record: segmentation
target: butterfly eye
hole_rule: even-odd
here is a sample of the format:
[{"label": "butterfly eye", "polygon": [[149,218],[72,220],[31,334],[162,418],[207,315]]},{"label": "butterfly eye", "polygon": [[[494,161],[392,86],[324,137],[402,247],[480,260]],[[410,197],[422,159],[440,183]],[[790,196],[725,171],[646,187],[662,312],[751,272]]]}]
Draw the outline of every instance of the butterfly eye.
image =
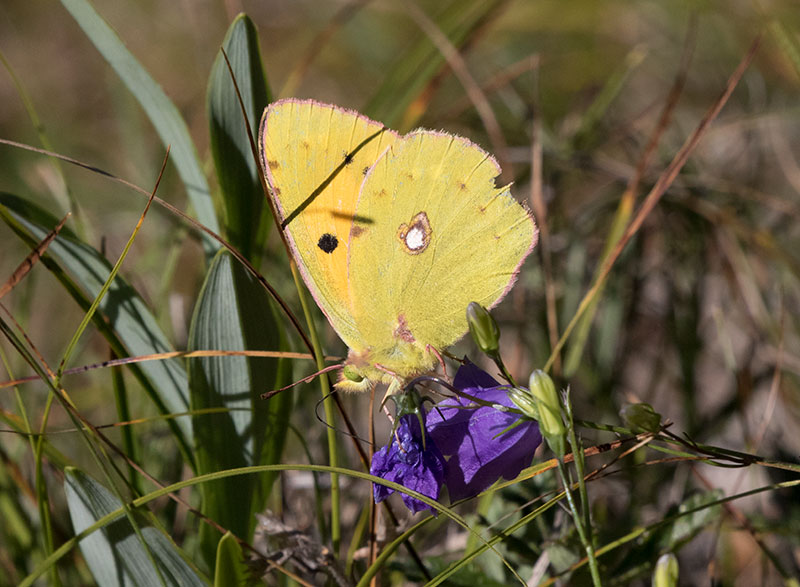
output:
[{"label": "butterfly eye", "polygon": [[338,240],[336,236],[329,233],[324,233],[319,239],[317,245],[322,251],[329,254],[333,252],[338,246]]}]

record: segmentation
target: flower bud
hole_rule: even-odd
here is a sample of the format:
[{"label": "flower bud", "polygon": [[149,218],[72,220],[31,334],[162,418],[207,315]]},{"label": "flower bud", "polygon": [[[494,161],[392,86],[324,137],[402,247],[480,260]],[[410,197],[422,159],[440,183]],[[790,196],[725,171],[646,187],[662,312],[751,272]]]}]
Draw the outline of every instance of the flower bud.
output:
[{"label": "flower bud", "polygon": [[679,572],[679,568],[677,559],[673,553],[665,553],[659,557],[654,570],[652,578],[652,583],[653,587],[674,587],[678,584]]},{"label": "flower bud", "polygon": [[530,392],[536,400],[539,417],[539,424],[541,432],[553,452],[560,458],[565,454],[565,443],[566,429],[561,416],[561,404],[552,379],[543,371],[535,370],[531,375],[529,381]]},{"label": "flower bud", "polygon": [[527,417],[533,420],[539,420],[539,413],[536,398],[531,394],[529,390],[522,388],[510,388],[507,392],[508,396],[517,408]]},{"label": "flower bud", "polygon": [[621,416],[628,428],[636,432],[656,432],[660,429],[661,418],[660,414],[655,411],[652,406],[646,403],[626,404],[620,411]]},{"label": "flower bud", "polygon": [[470,302],[467,309],[467,318],[469,329],[473,339],[480,350],[491,357],[497,356],[499,349],[499,340],[500,332],[496,322],[487,309],[476,302]]}]

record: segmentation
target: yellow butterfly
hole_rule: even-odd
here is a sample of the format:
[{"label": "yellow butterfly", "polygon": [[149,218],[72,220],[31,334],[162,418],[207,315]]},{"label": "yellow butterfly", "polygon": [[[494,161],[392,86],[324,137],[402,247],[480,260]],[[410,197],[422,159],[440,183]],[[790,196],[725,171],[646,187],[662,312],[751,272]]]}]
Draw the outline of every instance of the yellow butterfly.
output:
[{"label": "yellow butterfly", "polygon": [[411,377],[433,370],[439,352],[459,340],[468,330],[465,313],[468,303],[474,300],[489,308],[497,304],[512,287],[522,262],[536,244],[538,232],[531,214],[513,198],[508,187],[497,188],[494,181],[501,171],[493,157],[465,138],[421,129],[403,136],[356,112],[310,100],[287,99],[275,102],[266,109],[261,122],[259,146],[266,177],[281,225],[304,281],[335,331],[350,349],[343,374],[336,386],[341,389],[364,390],[378,382],[389,384],[391,393]]}]

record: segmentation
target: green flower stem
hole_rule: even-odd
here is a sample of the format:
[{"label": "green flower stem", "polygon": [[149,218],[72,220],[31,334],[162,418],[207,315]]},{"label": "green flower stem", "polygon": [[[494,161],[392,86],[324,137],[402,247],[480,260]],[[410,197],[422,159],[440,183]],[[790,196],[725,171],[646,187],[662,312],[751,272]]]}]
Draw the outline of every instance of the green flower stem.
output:
[{"label": "green flower stem", "polygon": [[[585,480],[585,467],[583,445],[579,443],[575,429],[571,400],[569,396],[569,388],[562,395],[562,401],[559,402],[566,417],[567,430],[566,430],[573,453],[581,504],[581,517],[580,519],[569,488],[565,483],[565,490],[581,540],[585,548],[594,585],[600,585],[600,580],[595,550],[595,539],[591,521],[589,501]],[[564,470],[562,474],[562,481],[566,472],[562,459],[559,457],[559,468]]]},{"label": "green flower stem", "polygon": [[567,471],[562,458],[558,458],[558,468],[564,490],[574,522],[575,526],[585,550],[594,587],[601,587],[602,583],[600,578],[598,565],[593,546],[587,537],[585,528],[583,522],[575,504],[570,487],[570,482]]},{"label": "green flower stem", "polygon": [[[312,476],[315,497],[314,501],[319,535],[323,537],[327,536],[328,532],[324,513],[322,492],[316,471]],[[313,458],[307,442],[301,432],[294,426],[290,424],[290,428],[294,434],[305,456],[309,463],[313,463]]]},{"label": "green flower stem", "polygon": [[574,424],[571,402],[567,391],[563,403],[567,418],[569,441],[571,445],[578,479],[579,490],[583,517],[583,522],[589,534],[589,542],[593,550],[596,545],[594,533],[592,527],[589,503],[585,480],[585,463],[584,458],[583,445],[578,443],[577,437]]},{"label": "green flower stem", "polygon": [[490,355],[494,362],[500,370],[503,377],[508,383],[514,387],[517,387],[515,380],[506,367],[501,358],[498,352],[496,355]]},{"label": "green flower stem", "polygon": [[[111,368],[112,389],[114,394],[115,403],[117,411],[118,421],[123,422],[128,422],[133,419],[129,408],[127,391],[124,380],[121,368],[117,366]],[[124,426],[120,431],[123,448],[124,453],[134,462],[139,462],[138,452],[133,430],[131,426]],[[129,485],[133,488],[137,495],[141,495],[143,490],[140,477],[136,470],[131,463],[127,464]],[[110,359],[117,358],[115,354],[111,353]]]},{"label": "green flower stem", "polygon": [[[47,424],[55,396],[52,390],[48,395],[42,417],[39,436],[36,441],[34,454],[35,462],[35,487],[37,495],[37,505],[40,517],[40,522],[44,530],[44,550],[47,555],[53,554],[55,546],[52,523],[50,513],[48,492],[43,473],[43,453]],[[51,585],[58,587],[62,584],[56,568],[52,567],[50,574]]]},{"label": "green flower stem", "polygon": [[[317,367],[320,371],[325,368],[324,357],[307,298],[304,285],[301,280],[295,263],[291,263],[291,269],[303,311],[309,330]],[[330,525],[332,550],[338,558],[341,537],[340,510],[340,498],[339,475],[331,472],[330,483],[331,512]],[[328,377],[323,375],[318,378],[323,401],[326,422],[331,425],[335,419],[334,402],[330,396],[331,392]],[[332,469],[338,467],[337,441],[334,427],[330,425],[327,428],[327,436],[329,459],[329,464]]]}]

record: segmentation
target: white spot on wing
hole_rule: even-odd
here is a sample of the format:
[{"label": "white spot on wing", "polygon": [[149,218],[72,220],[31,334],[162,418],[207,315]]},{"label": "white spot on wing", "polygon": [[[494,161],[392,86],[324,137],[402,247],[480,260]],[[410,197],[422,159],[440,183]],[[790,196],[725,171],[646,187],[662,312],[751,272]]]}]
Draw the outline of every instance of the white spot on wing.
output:
[{"label": "white spot on wing", "polygon": [[415,215],[409,225],[404,223],[400,225],[397,232],[397,236],[407,253],[414,255],[422,253],[429,245],[431,238],[431,227],[426,213],[423,211]]},{"label": "white spot on wing", "polygon": [[408,233],[405,240],[408,248],[412,250],[417,250],[421,248],[424,244],[424,238],[425,234],[423,230],[419,227],[415,225]]}]

